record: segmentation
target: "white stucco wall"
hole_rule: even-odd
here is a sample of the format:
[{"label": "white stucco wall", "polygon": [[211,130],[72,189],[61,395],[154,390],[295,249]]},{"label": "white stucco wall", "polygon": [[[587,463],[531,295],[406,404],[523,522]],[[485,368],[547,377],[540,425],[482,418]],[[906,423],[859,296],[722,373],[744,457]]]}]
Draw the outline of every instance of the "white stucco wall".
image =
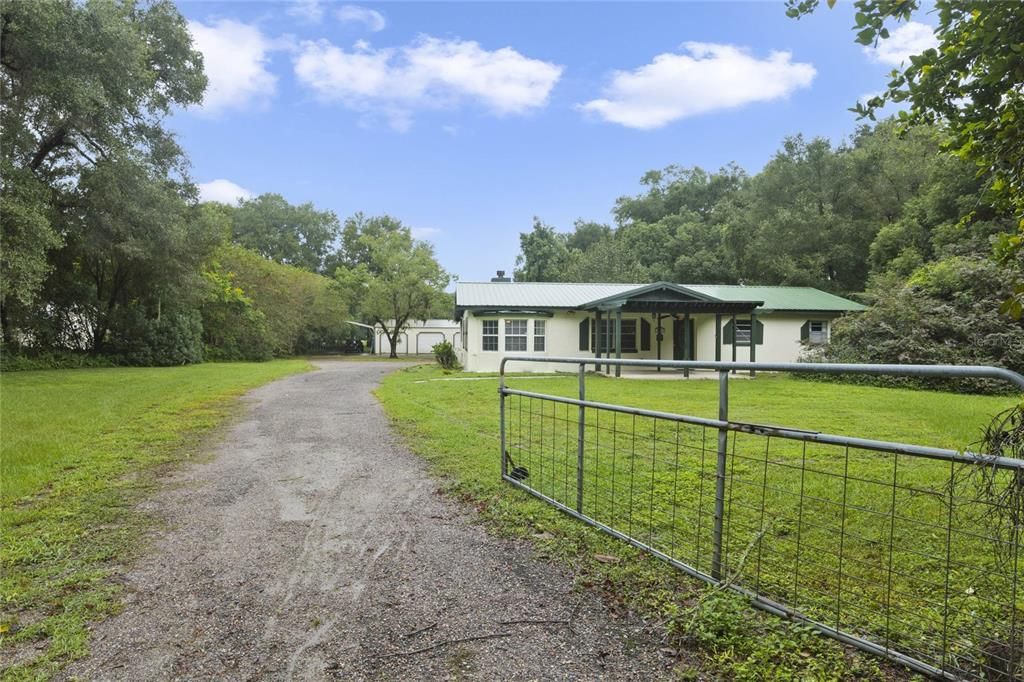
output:
[{"label": "white stucco wall", "polygon": [[[522,315],[488,315],[480,317],[468,311],[464,313],[465,343],[460,339],[456,346],[461,364],[469,372],[497,372],[503,355],[526,355],[542,359],[546,356],[593,357],[593,351],[581,351],[578,346],[580,321],[589,317],[592,325],[595,319],[582,311],[557,311],[553,317]],[[817,313],[769,313],[757,317],[764,325],[763,343],[756,346],[756,362],[796,362],[804,347],[800,341],[801,326],[809,320],[831,321],[837,315]],[[695,360],[715,361],[715,315],[694,315]],[[505,352],[505,319],[528,319],[528,350],[524,352]],[[623,314],[623,320],[646,318],[651,324],[651,350],[621,354],[625,358],[657,359],[657,320],[649,315]],[[507,369],[512,372],[534,372],[575,371],[571,365],[538,362],[534,363],[511,363]],[[484,319],[498,321],[498,351],[482,350],[482,323]],[[673,325],[671,319],[663,319],[662,324],[664,329],[660,358],[671,360],[673,356]],[[545,351],[533,351],[534,320],[544,320],[546,327]],[[749,361],[750,347],[743,345],[736,348],[736,360]],[[723,343],[721,353],[722,361],[732,361],[733,346]],[[731,317],[722,316],[723,329]],[[636,326],[639,346],[640,323]],[[831,332],[830,322],[825,328]]]}]

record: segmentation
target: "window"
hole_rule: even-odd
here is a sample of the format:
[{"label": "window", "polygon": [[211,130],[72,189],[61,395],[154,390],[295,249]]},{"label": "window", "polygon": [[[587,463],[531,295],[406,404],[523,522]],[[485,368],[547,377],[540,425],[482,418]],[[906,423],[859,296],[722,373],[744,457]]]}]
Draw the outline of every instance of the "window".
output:
[{"label": "window", "polygon": [[460,325],[460,330],[459,334],[460,338],[461,346],[464,351],[468,349],[467,335],[468,329],[468,315],[463,315]]},{"label": "window", "polygon": [[637,321],[633,319],[631,320],[622,320],[621,327],[621,334],[622,348],[623,352],[632,353],[637,353]]},{"label": "window", "polygon": [[813,345],[820,345],[826,343],[827,340],[826,325],[824,321],[810,321],[808,339],[809,343]]},{"label": "window", "polygon": [[[735,321],[731,320],[726,323],[723,329],[723,344],[728,345],[735,343],[738,346],[750,346],[752,342],[761,345],[764,343],[764,325],[759,319],[754,323],[749,319],[735,319]],[[805,332],[802,328],[802,338],[805,338]]]},{"label": "window", "polygon": [[533,331],[534,335],[533,342],[533,350],[536,352],[541,352],[545,350],[545,320],[535,320],[533,324]]},{"label": "window", "polygon": [[482,320],[482,351],[498,351],[498,320]]},{"label": "window", "polygon": [[505,322],[505,351],[527,351],[527,320],[507,320]]},{"label": "window", "polygon": [[[614,320],[603,319],[599,323],[595,322],[591,336],[591,344],[595,351],[615,353]],[[622,353],[637,353],[637,321],[633,319],[623,319],[621,325]],[[595,336],[596,331],[601,333],[600,346]]]},{"label": "window", "polygon": [[751,320],[741,320],[737,319],[735,322],[735,344],[738,345],[749,346],[751,341]]}]

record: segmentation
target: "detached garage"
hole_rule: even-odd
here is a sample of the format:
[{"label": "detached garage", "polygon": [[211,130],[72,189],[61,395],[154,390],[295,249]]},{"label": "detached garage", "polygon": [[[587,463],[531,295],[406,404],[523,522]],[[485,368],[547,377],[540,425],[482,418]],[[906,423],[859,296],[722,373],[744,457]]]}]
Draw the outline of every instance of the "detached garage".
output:
[{"label": "detached garage", "polygon": [[[437,319],[408,322],[399,336],[396,351],[398,355],[430,354],[434,345],[446,341],[457,347],[461,343],[459,323],[451,320]],[[389,339],[382,328],[378,326],[375,330],[376,348],[378,354],[390,354],[391,350]]]}]

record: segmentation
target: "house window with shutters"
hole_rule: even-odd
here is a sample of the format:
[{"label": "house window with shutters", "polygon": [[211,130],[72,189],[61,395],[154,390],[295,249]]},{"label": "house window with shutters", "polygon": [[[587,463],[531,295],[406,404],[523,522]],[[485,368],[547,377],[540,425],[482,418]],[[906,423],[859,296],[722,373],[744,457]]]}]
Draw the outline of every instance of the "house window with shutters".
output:
[{"label": "house window with shutters", "polygon": [[723,331],[723,342],[725,345],[750,346],[753,336],[753,342],[757,345],[763,345],[764,326],[760,320],[756,320],[752,323],[751,319],[741,319],[731,320],[725,324]]},{"label": "house window with shutters", "polygon": [[827,322],[822,320],[808,320],[801,328],[801,341],[810,345],[822,345],[828,342],[828,335]]},{"label": "house window with shutters", "polygon": [[[600,320],[600,324],[594,324],[591,333],[591,347],[612,353],[616,352],[615,343],[615,320],[606,320]],[[622,352],[627,353],[638,353],[637,340],[637,319],[624,319],[621,323],[621,330]],[[600,332],[601,338],[596,339],[596,332]],[[600,346],[596,345],[600,341]]]}]

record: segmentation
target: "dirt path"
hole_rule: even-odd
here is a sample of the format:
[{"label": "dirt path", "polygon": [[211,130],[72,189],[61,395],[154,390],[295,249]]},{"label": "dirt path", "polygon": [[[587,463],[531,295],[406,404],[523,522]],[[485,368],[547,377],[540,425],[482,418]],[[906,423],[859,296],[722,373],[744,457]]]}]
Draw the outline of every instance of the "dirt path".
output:
[{"label": "dirt path", "polygon": [[[154,540],[153,552],[127,572],[127,610],[95,627],[91,656],[67,669],[65,678],[137,680],[162,679],[649,679],[669,676],[657,646],[637,623],[614,619],[594,596],[574,594],[570,577],[532,557],[523,545],[486,536],[463,508],[439,496],[421,461],[399,444],[371,390],[395,364],[325,361],[317,371],[276,382],[249,394],[249,415],[232,428],[213,461],[182,470],[148,506],[169,522]],[[502,621],[571,619],[571,624],[506,623]],[[506,636],[443,644],[457,639],[493,635]],[[407,653],[441,643],[422,653]]]}]

